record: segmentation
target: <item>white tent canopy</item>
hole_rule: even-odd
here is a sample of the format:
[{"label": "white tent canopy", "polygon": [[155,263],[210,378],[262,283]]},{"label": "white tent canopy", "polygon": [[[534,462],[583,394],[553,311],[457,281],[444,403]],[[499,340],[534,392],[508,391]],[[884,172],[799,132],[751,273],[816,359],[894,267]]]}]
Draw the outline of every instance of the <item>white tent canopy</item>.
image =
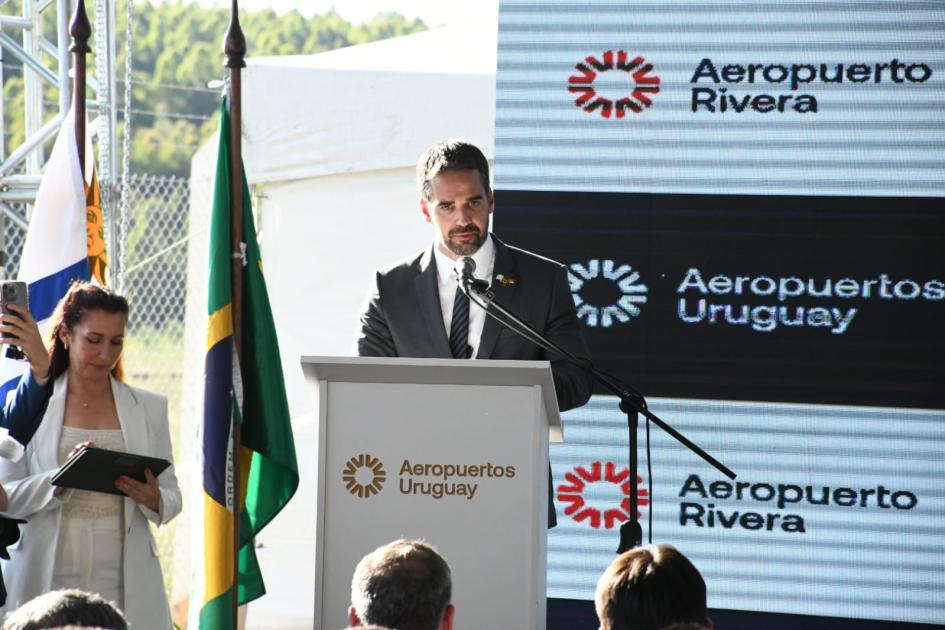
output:
[{"label": "white tent canopy", "polygon": [[[315,55],[250,59],[243,75],[243,155],[248,177],[256,192],[253,201],[271,303],[276,323],[300,466],[301,481],[298,495],[261,537],[260,559],[269,594],[250,608],[250,628],[311,628],[314,599],[314,424],[311,395],[305,388],[300,367],[300,355],[351,355],[360,308],[373,271],[429,244],[432,234],[419,209],[414,170],[422,150],[447,137],[464,137],[481,147],[490,161],[494,154],[496,23],[489,19]],[[217,143],[214,137],[193,158],[188,288],[187,348],[203,348],[206,331],[206,234]],[[195,351],[185,372],[184,408],[199,411],[186,421],[199,422],[202,392],[203,355]],[[178,457],[187,463],[195,461],[192,445],[183,445]],[[194,435],[195,427],[184,427],[184,434]]]},{"label": "white tent canopy", "polygon": [[409,36],[308,56],[269,57],[251,60],[244,74],[243,99],[246,167],[251,181],[269,183],[348,173],[400,168],[414,164],[430,138],[484,134],[475,140],[491,150],[493,138],[496,43],[494,30],[446,27]]}]

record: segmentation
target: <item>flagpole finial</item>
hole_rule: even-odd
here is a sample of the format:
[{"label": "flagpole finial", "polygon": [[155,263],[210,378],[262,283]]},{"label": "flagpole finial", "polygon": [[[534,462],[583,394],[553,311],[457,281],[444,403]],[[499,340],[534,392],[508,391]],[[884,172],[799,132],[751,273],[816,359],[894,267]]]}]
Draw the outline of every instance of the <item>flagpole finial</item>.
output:
[{"label": "flagpole finial", "polygon": [[78,0],[72,18],[70,25],[70,33],[72,40],[69,50],[69,52],[84,54],[91,52],[88,42],[92,34],[91,27],[86,10],[84,0]]},{"label": "flagpole finial", "polygon": [[91,52],[88,42],[92,33],[91,27],[85,7],[84,0],[77,0],[75,8],[70,25],[70,33],[72,40],[69,50],[73,55],[74,82],[73,93],[73,102],[75,126],[75,133],[80,172],[85,176],[85,149],[86,131],[85,127],[86,109],[86,55]]},{"label": "flagpole finial", "polygon": [[247,50],[246,40],[241,28],[239,21],[239,12],[237,0],[232,0],[231,19],[225,36],[224,45],[224,53],[225,59],[224,66],[230,68],[242,68],[246,66],[245,57]]}]

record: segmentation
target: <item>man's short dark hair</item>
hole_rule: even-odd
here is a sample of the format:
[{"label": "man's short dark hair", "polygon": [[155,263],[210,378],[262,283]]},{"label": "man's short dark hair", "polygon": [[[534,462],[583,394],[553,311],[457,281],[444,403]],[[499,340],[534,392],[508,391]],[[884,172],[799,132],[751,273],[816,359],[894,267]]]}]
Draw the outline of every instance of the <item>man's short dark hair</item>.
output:
[{"label": "man's short dark hair", "polygon": [[124,616],[115,605],[98,595],[74,589],[52,591],[39,596],[25,603],[7,617],[3,625],[3,630],[38,630],[68,626],[97,628],[109,630],[127,630],[127,622]]},{"label": "man's short dark hair", "polygon": [[418,187],[422,196],[426,201],[430,201],[432,197],[432,190],[431,181],[439,173],[445,171],[464,171],[473,170],[479,172],[484,190],[488,193],[490,189],[489,165],[485,156],[477,147],[463,140],[447,139],[433,145],[422,154],[417,164],[417,179]]},{"label": "man's short dark hair", "polygon": [[636,548],[626,552],[613,561],[600,577],[595,594],[595,606],[602,630],[657,630],[677,622],[692,622],[704,625],[706,621],[706,585],[698,569],[681,553],[669,544]]},{"label": "man's short dark hair", "polygon": [[432,546],[422,541],[400,539],[380,547],[364,557],[356,567],[351,585],[351,603],[362,624],[374,624],[402,630],[437,630],[451,599],[451,573],[447,563]]}]

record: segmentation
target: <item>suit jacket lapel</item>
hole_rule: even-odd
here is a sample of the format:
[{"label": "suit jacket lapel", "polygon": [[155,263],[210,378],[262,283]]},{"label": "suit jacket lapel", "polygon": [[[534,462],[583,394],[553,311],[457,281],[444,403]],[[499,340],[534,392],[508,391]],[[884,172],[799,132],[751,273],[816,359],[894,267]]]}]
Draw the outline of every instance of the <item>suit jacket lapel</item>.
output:
[{"label": "suit jacket lapel", "polygon": [[54,381],[53,391],[46,408],[42,421],[31,442],[34,446],[36,460],[39,464],[40,470],[47,470],[59,467],[59,446],[62,430],[68,382],[67,375],[62,375]]},{"label": "suit jacket lapel", "polygon": [[446,331],[439,299],[437,270],[431,246],[420,260],[420,270],[414,282],[418,300],[425,322],[432,348],[435,356],[441,358],[448,358],[452,356]]},{"label": "suit jacket lapel", "polygon": [[[143,406],[138,401],[129,388],[112,377],[111,381],[113,396],[125,444],[125,451],[129,453],[148,455],[147,424]],[[125,522],[129,523],[136,503],[125,495],[123,503]]]},{"label": "suit jacket lapel", "polygon": [[127,453],[147,454],[148,448],[146,419],[143,413],[143,408],[127,386],[112,378],[112,390]]},{"label": "suit jacket lapel", "polygon": [[[495,300],[507,308],[511,308],[516,289],[519,279],[517,278],[515,260],[508,248],[493,234],[492,236],[496,251],[493,273],[490,281]],[[476,359],[491,359],[499,334],[504,326],[491,317],[487,315],[484,326]],[[504,283],[495,280],[500,276],[514,281]]]}]

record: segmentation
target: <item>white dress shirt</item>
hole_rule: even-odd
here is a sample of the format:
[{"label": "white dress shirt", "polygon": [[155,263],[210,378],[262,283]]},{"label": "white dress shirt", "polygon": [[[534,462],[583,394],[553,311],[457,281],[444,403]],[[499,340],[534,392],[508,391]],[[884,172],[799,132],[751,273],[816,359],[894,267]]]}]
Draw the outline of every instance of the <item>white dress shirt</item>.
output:
[{"label": "white dress shirt", "polygon": [[[449,337],[456,289],[458,285],[461,270],[457,269],[459,261],[453,260],[441,251],[437,244],[433,244],[434,254],[437,268],[439,300],[447,337]],[[487,235],[486,240],[476,253],[470,257],[476,262],[475,278],[486,281],[490,286],[493,273],[495,256],[495,248],[491,235]],[[470,303],[468,342],[472,349],[471,357],[475,358],[478,352],[481,337],[486,317],[485,311],[473,302]]]}]

